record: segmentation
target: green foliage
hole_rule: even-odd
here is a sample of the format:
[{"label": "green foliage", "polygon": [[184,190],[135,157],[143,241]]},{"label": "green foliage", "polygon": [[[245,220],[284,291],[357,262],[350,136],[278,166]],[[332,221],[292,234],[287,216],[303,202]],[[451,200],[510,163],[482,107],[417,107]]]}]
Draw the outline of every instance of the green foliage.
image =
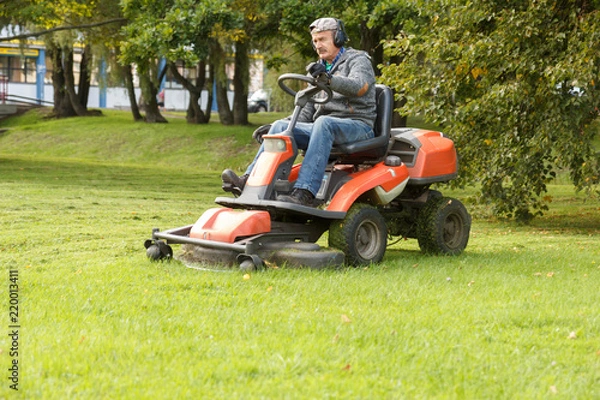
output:
[{"label": "green foliage", "polygon": [[23,0],[18,2],[12,1],[4,1],[0,2],[0,26],[6,26],[10,24],[19,25],[23,26],[27,22],[38,18],[39,12],[35,6],[33,0]]},{"label": "green foliage", "polygon": [[185,0],[176,0],[165,2],[149,2],[134,0],[123,1],[124,14],[132,20],[124,29],[127,40],[123,41],[121,48],[124,62],[136,62],[140,60],[163,57],[170,61],[182,60],[189,65],[193,65],[208,55],[210,42],[216,24],[228,24],[228,2],[219,0],[211,1]]},{"label": "green foliage", "polygon": [[[464,1],[450,5],[445,2],[416,2],[420,17],[407,23],[407,29],[387,44],[388,52],[404,57],[404,62],[383,67],[383,80],[408,99],[402,112],[412,115],[420,115],[441,126],[456,142],[461,159],[460,183],[480,183],[483,200],[493,203],[496,213],[527,220],[547,209],[547,184],[554,179],[558,170],[567,169],[576,188],[591,192],[599,183],[600,161],[592,143],[598,131],[589,125],[597,119],[600,102],[600,88],[597,81],[600,71],[600,25],[599,10],[589,3],[584,7],[575,2],[516,2],[509,8],[492,1],[473,3]],[[582,88],[584,95],[578,96],[569,92],[572,87]]]}]

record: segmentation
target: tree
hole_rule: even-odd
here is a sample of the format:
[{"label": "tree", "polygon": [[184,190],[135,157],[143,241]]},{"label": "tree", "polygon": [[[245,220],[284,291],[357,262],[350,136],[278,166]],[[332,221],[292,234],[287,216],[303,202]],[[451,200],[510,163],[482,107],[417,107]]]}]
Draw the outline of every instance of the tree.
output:
[{"label": "tree", "polygon": [[[217,100],[222,123],[228,124],[231,119],[226,113],[231,111],[227,102],[226,78],[224,78],[225,53],[220,42],[227,42],[231,35],[235,35],[240,20],[230,8],[230,0],[173,0],[162,2],[152,2],[144,0],[127,0],[122,2],[125,14],[131,21],[124,30],[126,38],[121,45],[121,62],[125,64],[133,64],[137,66],[144,100],[147,104],[147,120],[162,117],[155,103],[160,81],[155,73],[159,60],[166,60],[169,69],[173,75],[190,93],[191,102],[188,108],[188,122],[208,122],[210,110],[202,111],[199,106],[198,101],[204,87],[208,88],[210,98],[212,94],[212,82],[205,81],[205,71],[208,64],[209,79],[217,79]],[[177,69],[176,65],[198,68],[198,75],[194,82],[185,78]],[[212,97],[207,101],[210,107]]]},{"label": "tree", "polygon": [[[166,12],[164,18],[158,23],[164,25],[161,29],[170,34],[162,38],[166,41],[163,46],[166,51],[162,56],[167,60],[170,72],[175,79],[187,89],[190,94],[190,99],[187,114],[187,123],[207,123],[210,119],[210,108],[212,104],[216,57],[211,53],[215,45],[215,31],[228,28],[232,23],[231,12],[224,1],[177,0]],[[204,88],[208,91],[207,108],[203,111],[200,106],[200,101]],[[190,78],[185,77],[180,71],[181,66],[195,70],[195,76]],[[209,75],[207,80],[206,72],[208,68]]]},{"label": "tree", "polygon": [[168,122],[159,111],[157,97],[160,85],[159,77],[162,71],[158,71],[161,59],[168,51],[167,44],[173,33],[173,27],[164,23],[165,16],[174,2],[172,1],[157,2],[142,0],[125,0],[121,2],[123,14],[130,22],[123,27],[124,38],[120,45],[120,64],[125,65],[134,65],[138,76],[142,95],[142,101],[145,106],[146,113],[144,118],[145,122],[154,123],[159,122],[164,123]]},{"label": "tree", "polygon": [[[92,44],[96,38],[94,28],[105,25],[105,14],[98,13],[98,8],[109,2],[116,3],[112,0],[104,0],[103,2],[89,1],[63,1],[59,2],[45,1],[38,1],[39,11],[44,11],[35,23],[37,27],[46,28],[48,32],[44,35],[49,55],[53,62],[54,114],[57,117],[96,115],[98,111],[92,112],[88,111],[87,106],[89,92],[91,81],[91,69],[94,57],[92,51]],[[75,82],[74,65],[75,45],[80,47],[79,80]],[[119,21],[112,18],[113,22]]]},{"label": "tree", "polygon": [[232,111],[229,103],[227,94],[228,90],[228,79],[226,71],[226,64],[228,60],[227,54],[218,40],[215,40],[211,49],[211,57],[215,70],[215,94],[219,118],[223,125],[232,125],[234,120]]},{"label": "tree", "polygon": [[[44,0],[32,1],[26,0],[18,4],[0,2],[0,22],[4,25],[8,24],[16,30],[15,35],[2,40],[12,40],[16,39],[24,41],[32,37],[44,37],[49,57],[52,61],[52,71],[54,91],[54,116],[61,117],[95,114],[88,111],[87,106],[93,59],[93,42],[98,42],[97,29],[123,22],[119,15],[105,10],[117,10],[116,0],[84,1],[63,0],[59,2]],[[79,73],[79,82],[75,81],[73,68],[74,64],[74,47],[77,43],[81,48],[81,59]]]},{"label": "tree", "polygon": [[[186,117],[187,122],[197,124],[210,122],[210,109],[212,101],[212,88],[208,89],[207,110],[201,110],[200,101],[203,89],[206,85],[206,70],[207,64],[205,60],[200,60],[196,67],[196,76],[193,80],[185,77],[179,72],[177,63],[169,63],[169,70],[175,79],[190,93],[190,97]],[[214,77],[214,70],[212,66],[209,66],[211,72],[210,72],[208,81],[213,83]]]},{"label": "tree", "polygon": [[249,82],[250,58],[250,53],[259,48],[264,48],[265,41],[276,36],[278,32],[279,22],[279,4],[269,0],[234,0],[230,3],[232,23],[229,30],[225,31],[220,41],[234,53],[234,64],[233,89],[234,93],[233,106],[233,123],[237,125],[248,125],[248,111],[247,106]]},{"label": "tree", "polygon": [[[422,115],[432,122],[441,125],[455,141],[460,157],[460,178],[457,184],[476,183],[481,185],[481,200],[492,203],[495,213],[526,221],[547,209],[547,184],[554,180],[559,170],[566,169],[576,188],[592,192],[598,186],[600,171],[599,158],[592,145],[595,132],[589,125],[599,118],[600,90],[597,81],[600,73],[600,10],[598,1],[515,1],[509,9],[504,2],[487,0],[478,3],[476,8],[469,2],[416,1],[420,18],[405,22],[406,29],[386,45],[392,55],[400,55],[404,62],[383,67],[383,80],[405,96],[408,101],[402,111],[410,115]],[[574,94],[575,86],[583,91],[583,95]]]}]

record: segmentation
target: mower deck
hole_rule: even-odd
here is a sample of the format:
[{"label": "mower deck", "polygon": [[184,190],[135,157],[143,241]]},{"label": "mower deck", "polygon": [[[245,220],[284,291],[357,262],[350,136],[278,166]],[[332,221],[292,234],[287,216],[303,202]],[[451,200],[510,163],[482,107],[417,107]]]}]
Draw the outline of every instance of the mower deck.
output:
[{"label": "mower deck", "polygon": [[328,267],[340,267],[344,262],[345,256],[343,252],[335,249],[325,249],[313,242],[326,230],[328,225],[321,221],[311,225],[273,222],[273,231],[237,240],[232,243],[190,237],[193,225],[161,231],[154,228],[151,241],[147,241],[147,248],[157,241],[164,240],[168,244],[182,244],[182,253],[177,257],[183,262],[193,264],[217,264],[227,266],[240,265],[241,268],[250,270],[261,267],[265,264],[270,265],[286,265],[290,267],[309,267],[315,269],[320,269]]}]

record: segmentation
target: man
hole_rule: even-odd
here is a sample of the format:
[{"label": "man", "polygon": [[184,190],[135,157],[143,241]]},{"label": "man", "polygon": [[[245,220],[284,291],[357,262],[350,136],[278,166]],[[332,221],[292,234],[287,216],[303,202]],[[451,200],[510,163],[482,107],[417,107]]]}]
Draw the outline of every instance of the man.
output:
[{"label": "man", "polygon": [[[333,92],[332,100],[323,104],[308,103],[303,109],[293,132],[298,148],[305,150],[305,156],[291,195],[279,195],[277,200],[313,207],[313,202],[321,184],[333,145],[354,142],[374,137],[373,128],[376,117],[376,100],[375,77],[369,56],[365,52],[343,47],[348,39],[342,21],[332,18],[321,18],[314,21],[309,27],[312,39],[312,44],[319,57],[319,61],[308,66],[307,70],[310,75],[329,85]],[[225,170],[222,175],[223,182],[242,189],[258,158],[264,149],[262,145],[254,160],[247,169],[245,174],[239,177],[231,170]],[[268,134],[282,133],[290,123],[288,119],[276,121],[270,128]]]}]

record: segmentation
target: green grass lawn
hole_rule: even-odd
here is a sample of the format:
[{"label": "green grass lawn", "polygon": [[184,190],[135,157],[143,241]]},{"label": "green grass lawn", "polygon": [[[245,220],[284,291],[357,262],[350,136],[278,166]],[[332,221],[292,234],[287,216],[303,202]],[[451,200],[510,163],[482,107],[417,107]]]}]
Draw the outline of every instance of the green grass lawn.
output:
[{"label": "green grass lawn", "polygon": [[[471,191],[446,192],[463,200],[475,217],[468,247],[460,257],[424,256],[413,239],[390,246],[382,263],[365,268],[325,270],[274,268],[246,275],[240,271],[190,268],[178,262],[152,263],[146,258],[143,243],[155,226],[164,229],[193,223],[221,192],[219,174],[224,167],[244,168],[257,147],[249,138],[254,127],[190,126],[180,119],[158,125],[134,123],[128,113],[107,112],[105,117],[44,121],[31,114],[0,123],[7,130],[0,135],[0,262],[4,276],[4,333],[0,340],[0,367],[5,371],[0,386],[0,398],[12,398],[8,370],[13,362],[9,324],[9,270],[18,270],[19,300],[19,391],[23,398],[63,399],[68,398],[269,398],[352,398],[587,399],[600,398],[600,204],[564,185],[550,186],[550,212],[526,226],[490,217],[485,210],[470,203]],[[251,115],[254,125],[269,122],[273,114]]]}]

